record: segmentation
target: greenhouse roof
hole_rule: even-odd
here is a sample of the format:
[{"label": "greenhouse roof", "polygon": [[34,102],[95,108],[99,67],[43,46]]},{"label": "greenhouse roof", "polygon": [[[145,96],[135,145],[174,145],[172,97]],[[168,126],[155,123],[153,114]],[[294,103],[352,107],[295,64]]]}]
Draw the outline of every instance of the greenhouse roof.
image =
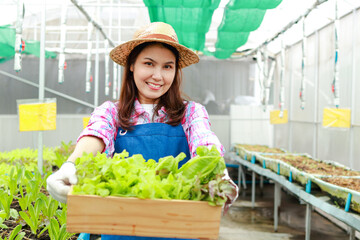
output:
[{"label": "greenhouse roof", "polygon": [[[305,32],[307,36],[333,21],[335,17],[335,0],[234,0],[170,0],[164,1],[150,0],[68,0],[66,15],[66,39],[65,52],[83,55],[88,51],[88,39],[93,42],[93,52],[95,48],[96,33],[92,31],[91,38],[88,38],[88,21],[85,16],[84,12],[102,29],[103,35],[99,36],[100,41],[99,46],[100,52],[108,52],[104,39],[104,35],[110,39],[110,49],[112,43],[116,45],[130,39],[137,28],[153,21],[164,21],[172,24],[177,32],[181,43],[206,55],[212,55],[221,59],[229,58],[237,52],[245,52],[256,48],[266,42],[269,51],[275,53],[280,51],[280,43],[275,36],[283,37],[285,45],[291,45],[302,38],[302,24],[298,24],[299,17],[308,12],[305,19]],[[59,52],[61,47],[61,13],[66,1],[46,0],[46,49],[50,51]],[[23,0],[25,9],[22,38],[29,41],[40,41],[41,12],[44,8],[45,0]],[[11,24],[15,29],[17,20],[17,0],[2,0],[0,4],[0,25]],[[360,0],[338,0],[338,8],[340,17],[360,7]],[[82,13],[75,3],[84,10]],[[268,43],[270,39],[276,40]]]}]

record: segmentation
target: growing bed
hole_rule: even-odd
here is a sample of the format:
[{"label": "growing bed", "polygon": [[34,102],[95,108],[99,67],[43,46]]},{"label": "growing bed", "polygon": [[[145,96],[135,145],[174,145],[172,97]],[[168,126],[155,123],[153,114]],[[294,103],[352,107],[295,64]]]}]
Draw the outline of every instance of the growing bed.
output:
[{"label": "growing bed", "polygon": [[336,203],[345,208],[348,200],[349,208],[359,213],[360,213],[360,177],[316,177],[311,180],[315,183],[320,187],[322,191],[327,192],[333,199]]}]

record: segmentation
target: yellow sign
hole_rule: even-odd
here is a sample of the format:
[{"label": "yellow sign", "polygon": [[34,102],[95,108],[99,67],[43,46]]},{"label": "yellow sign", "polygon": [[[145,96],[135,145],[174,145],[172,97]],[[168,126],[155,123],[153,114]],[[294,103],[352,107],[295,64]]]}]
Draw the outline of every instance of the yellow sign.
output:
[{"label": "yellow sign", "polygon": [[86,128],[88,124],[89,123],[90,117],[83,117],[83,128]]},{"label": "yellow sign", "polygon": [[346,128],[350,128],[351,124],[350,119],[351,121],[351,110],[349,109],[344,109],[328,108],[324,108],[323,115],[323,126],[326,127],[331,127]]},{"label": "yellow sign", "polygon": [[18,105],[19,117],[19,131],[33,131],[56,130],[56,102],[51,102],[49,103],[38,103],[20,104]]},{"label": "yellow sign", "polygon": [[280,110],[272,110],[274,111],[270,111],[270,123],[273,124],[283,124],[288,123],[288,112],[287,110],[283,110],[282,115],[279,113],[281,113]]}]

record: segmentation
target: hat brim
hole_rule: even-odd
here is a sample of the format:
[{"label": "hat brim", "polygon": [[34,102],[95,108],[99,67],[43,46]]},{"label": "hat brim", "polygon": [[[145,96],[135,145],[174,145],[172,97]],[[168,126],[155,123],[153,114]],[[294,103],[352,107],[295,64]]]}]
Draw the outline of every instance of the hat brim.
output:
[{"label": "hat brim", "polygon": [[131,40],[117,46],[110,52],[110,56],[113,61],[120,65],[125,66],[127,62],[127,58],[134,48],[139,45],[146,42],[158,42],[167,44],[177,49],[179,53],[179,68],[183,68],[195,63],[199,62],[199,57],[195,52],[188,48],[178,43],[162,39],[152,38],[145,39],[137,39]]}]

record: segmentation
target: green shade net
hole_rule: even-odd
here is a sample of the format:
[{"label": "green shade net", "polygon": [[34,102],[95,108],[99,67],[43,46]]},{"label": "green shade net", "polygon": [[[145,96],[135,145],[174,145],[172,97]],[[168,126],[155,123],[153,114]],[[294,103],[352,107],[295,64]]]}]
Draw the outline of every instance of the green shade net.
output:
[{"label": "green shade net", "polygon": [[144,0],[144,4],[147,6],[151,22],[164,22],[172,25],[176,32],[180,43],[194,50],[202,51],[205,46],[205,36],[209,29],[214,10],[218,7],[220,0]]},{"label": "green shade net", "polygon": [[[0,26],[0,63],[11,59],[14,57],[15,53],[14,44],[15,46],[15,36],[16,32],[14,28],[13,27],[12,29],[10,25],[6,25],[4,26]],[[25,41],[25,48],[23,52],[22,50],[22,54],[29,54],[34,55],[38,57],[40,57],[40,42],[38,41]],[[45,53],[45,57],[48,58],[54,58],[57,56],[56,53],[47,51]]]},{"label": "green shade net", "polygon": [[217,41],[215,45],[216,50],[214,56],[221,59],[225,59],[230,57],[232,53],[236,51],[237,48],[243,45],[247,42],[250,32],[256,30],[260,26],[262,22],[267,9],[271,9],[275,8],[280,4],[282,0],[230,0],[226,7],[224,11],[224,15],[221,23],[218,29],[218,37]]}]

